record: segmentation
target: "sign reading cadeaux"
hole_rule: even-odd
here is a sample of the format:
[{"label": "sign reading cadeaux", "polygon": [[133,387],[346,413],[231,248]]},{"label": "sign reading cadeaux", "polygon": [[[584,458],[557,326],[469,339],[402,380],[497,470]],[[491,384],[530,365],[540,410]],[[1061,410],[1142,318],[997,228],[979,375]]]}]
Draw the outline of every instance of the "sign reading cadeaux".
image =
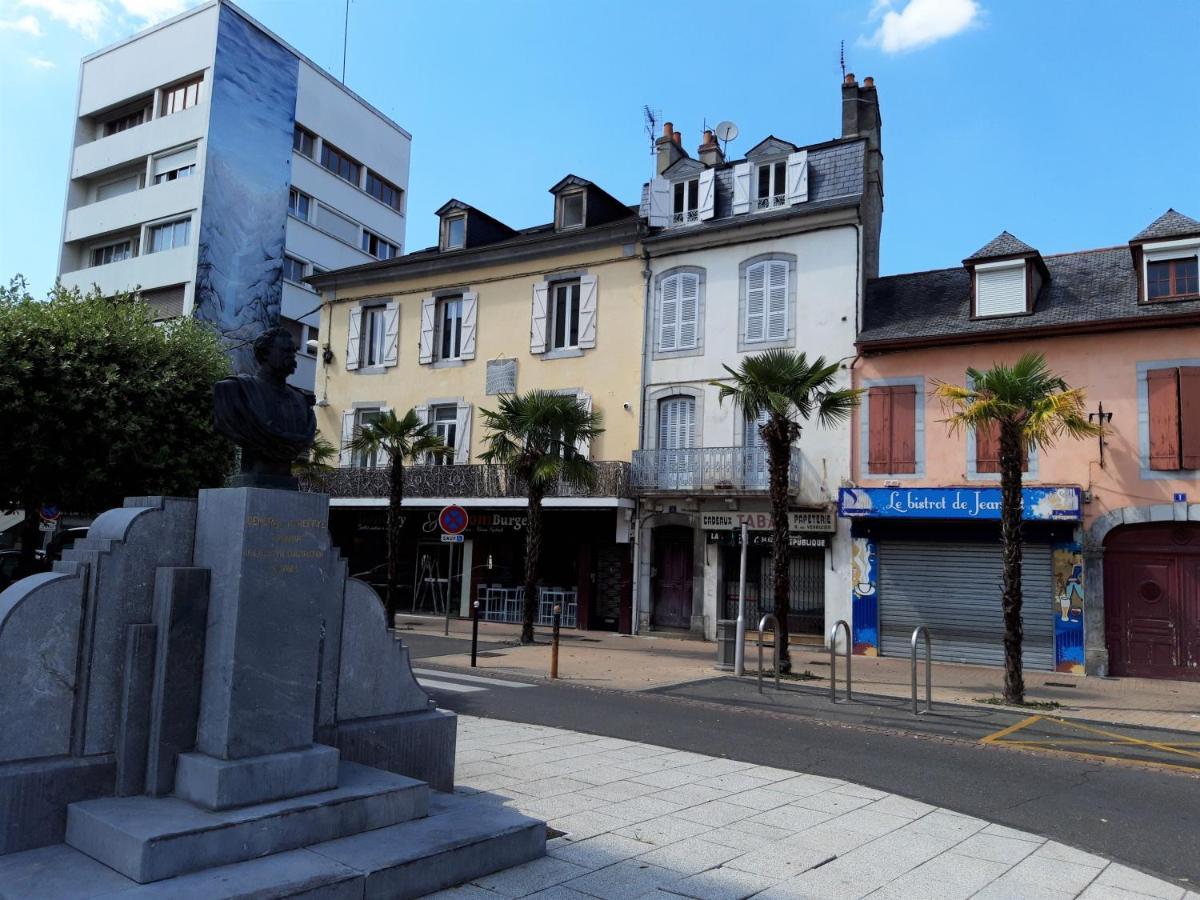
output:
[{"label": "sign reading cadeaux", "polygon": [[[999,488],[952,487],[948,488],[840,488],[839,493],[839,515],[843,517],[981,520],[996,520],[1000,518],[1001,492]],[[1028,521],[1078,521],[1081,517],[1081,502],[1080,489],[1076,487],[1027,487],[1022,489],[1022,518]]]},{"label": "sign reading cadeaux", "polygon": [[[701,512],[701,527],[705,530],[733,530],[740,531],[743,522],[750,531],[768,531],[773,529],[771,513],[758,511],[732,511],[728,512]],[[832,510],[805,510],[789,512],[789,532],[825,532],[832,533],[836,531],[835,517]]]}]

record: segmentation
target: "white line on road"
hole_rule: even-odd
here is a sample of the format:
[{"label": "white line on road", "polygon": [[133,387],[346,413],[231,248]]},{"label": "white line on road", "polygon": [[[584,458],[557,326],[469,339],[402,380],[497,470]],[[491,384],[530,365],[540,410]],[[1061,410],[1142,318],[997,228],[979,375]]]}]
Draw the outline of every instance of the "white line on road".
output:
[{"label": "white line on road", "polygon": [[462,693],[481,692],[486,691],[486,688],[460,684],[425,678],[418,678],[416,682],[423,687],[428,688],[438,689],[451,692]]},{"label": "white line on road", "polygon": [[473,675],[414,667],[412,671],[418,675],[426,675],[488,685],[516,688],[525,688],[536,687],[532,684],[511,681],[495,678],[475,676]]}]

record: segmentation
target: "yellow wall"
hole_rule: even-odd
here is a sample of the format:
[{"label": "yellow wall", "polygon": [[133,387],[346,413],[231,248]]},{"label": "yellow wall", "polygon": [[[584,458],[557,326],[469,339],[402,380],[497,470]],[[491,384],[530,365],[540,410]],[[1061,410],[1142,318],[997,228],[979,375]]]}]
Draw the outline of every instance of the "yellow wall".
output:
[{"label": "yellow wall", "polygon": [[[364,287],[340,289],[321,312],[322,343],[328,342],[335,358],[329,365],[318,364],[316,397],[329,403],[316,409],[320,434],[336,446],[340,445],[342,414],[356,402],[383,402],[399,415],[434,398],[460,397],[472,405],[471,462],[476,462],[486,431],[479,408],[495,409],[496,396],[485,395],[486,360],[502,357],[517,358],[517,390],[577,388],[592,395],[593,409],[602,413],[605,432],[593,442],[590,455],[593,460],[628,460],[637,446],[644,290],[641,259],[619,246],[431,276],[411,277]],[[552,273],[584,269],[598,280],[596,346],[575,358],[546,359],[529,351],[533,285]],[[459,367],[439,368],[419,362],[421,300],[435,292],[457,288],[478,293],[476,356]],[[362,373],[345,369],[350,310],[365,298],[388,298],[399,302],[399,361],[382,374]]]}]

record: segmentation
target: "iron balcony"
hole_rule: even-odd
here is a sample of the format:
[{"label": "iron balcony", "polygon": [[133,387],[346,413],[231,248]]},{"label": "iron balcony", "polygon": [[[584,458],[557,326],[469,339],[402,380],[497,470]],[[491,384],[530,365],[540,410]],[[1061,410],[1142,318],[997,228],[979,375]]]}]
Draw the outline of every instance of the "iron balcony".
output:
[{"label": "iron balcony", "polygon": [[[634,451],[629,480],[635,493],[645,494],[666,493],[691,494],[705,492],[732,494],[760,494],[769,490],[769,457],[766,449],[739,447],[705,447],[682,449],[645,450]],[[801,485],[801,456],[799,448],[791,448],[788,476],[789,495],[798,495]]]},{"label": "iron balcony", "polygon": [[[527,497],[526,484],[502,466],[481,464],[459,465],[405,465],[403,475],[403,489],[405,498],[469,497],[488,498]],[[377,467],[349,466],[306,475],[302,479],[303,489],[324,492],[336,498],[385,498],[389,496],[389,469],[385,466]],[[624,462],[596,461],[597,479],[593,488],[579,487],[565,483],[551,485],[545,492],[545,497],[630,497],[630,464]]]}]

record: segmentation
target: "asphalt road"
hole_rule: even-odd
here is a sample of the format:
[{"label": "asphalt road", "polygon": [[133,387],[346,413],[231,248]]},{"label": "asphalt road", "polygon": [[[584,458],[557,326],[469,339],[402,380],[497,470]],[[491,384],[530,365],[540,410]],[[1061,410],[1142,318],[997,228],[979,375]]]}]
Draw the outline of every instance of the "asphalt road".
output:
[{"label": "asphalt road", "polygon": [[[819,692],[793,690],[777,696],[758,695],[751,682],[723,679],[640,693],[599,690],[562,683],[540,682],[535,690],[497,688],[467,693],[431,692],[442,706],[462,713],[571,729],[848,780],[1049,837],[1193,888],[1200,884],[1200,774],[1143,764],[1024,750],[980,742],[980,738],[1021,719],[1000,711],[940,707],[934,716],[914,717],[895,701],[832,706]],[[429,658],[440,649],[420,635],[404,635],[416,658]]]}]

